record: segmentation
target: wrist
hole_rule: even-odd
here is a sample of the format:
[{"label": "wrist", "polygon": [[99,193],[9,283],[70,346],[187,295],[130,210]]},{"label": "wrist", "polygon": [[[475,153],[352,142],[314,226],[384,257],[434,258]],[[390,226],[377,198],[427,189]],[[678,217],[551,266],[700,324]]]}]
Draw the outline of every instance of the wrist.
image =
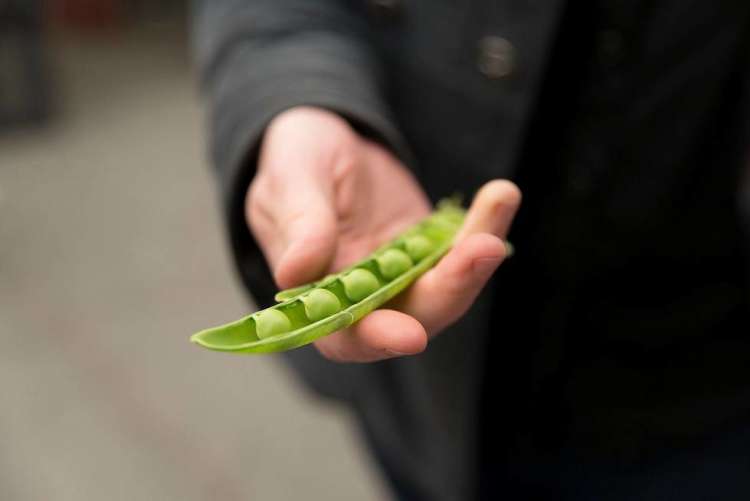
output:
[{"label": "wrist", "polygon": [[332,127],[330,126],[342,127],[351,130],[351,128],[346,120],[342,117],[334,112],[324,108],[312,106],[305,105],[288,108],[276,115],[269,123],[267,130],[281,129],[303,127]]}]

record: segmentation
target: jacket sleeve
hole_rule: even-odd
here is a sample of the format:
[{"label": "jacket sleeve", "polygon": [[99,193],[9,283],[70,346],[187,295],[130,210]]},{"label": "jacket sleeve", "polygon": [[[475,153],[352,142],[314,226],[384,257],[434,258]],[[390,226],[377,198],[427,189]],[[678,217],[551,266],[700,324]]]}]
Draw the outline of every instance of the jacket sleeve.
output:
[{"label": "jacket sleeve", "polygon": [[202,90],[209,103],[210,155],[219,177],[232,251],[243,282],[261,307],[270,304],[275,288],[270,272],[244,221],[244,197],[255,170],[256,149],[265,127],[274,116],[284,110],[297,105],[313,105],[333,110],[348,119],[359,130],[385,143],[403,158],[407,154],[381,94],[382,72],[368,39],[367,22],[342,0],[195,0],[193,7],[193,46]]}]

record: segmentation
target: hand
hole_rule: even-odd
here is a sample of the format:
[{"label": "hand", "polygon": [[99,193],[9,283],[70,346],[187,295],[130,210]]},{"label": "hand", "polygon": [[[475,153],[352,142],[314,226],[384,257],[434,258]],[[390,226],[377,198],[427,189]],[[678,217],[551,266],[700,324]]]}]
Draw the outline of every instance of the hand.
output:
[{"label": "hand", "polygon": [[[425,195],[412,175],[387,149],[360,136],[339,116],[321,109],[301,107],[288,110],[277,116],[268,127],[261,148],[257,173],[246,198],[246,219],[273,271],[278,286],[283,289],[309,282],[355,262],[430,213],[431,207]],[[460,318],[468,309],[505,256],[506,248],[503,242],[520,202],[520,192],[511,182],[496,180],[485,185],[475,197],[455,246],[439,263],[388,305],[391,309],[376,310],[351,327],[317,340],[314,345],[328,359],[344,362],[369,362],[397,356],[416,354],[424,350],[429,338]]]}]

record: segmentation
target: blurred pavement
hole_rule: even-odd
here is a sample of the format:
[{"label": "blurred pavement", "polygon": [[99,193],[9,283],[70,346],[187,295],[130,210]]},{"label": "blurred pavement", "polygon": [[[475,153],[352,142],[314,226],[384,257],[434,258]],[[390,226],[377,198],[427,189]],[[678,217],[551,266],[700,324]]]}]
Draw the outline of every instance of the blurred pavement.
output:
[{"label": "blurred pavement", "polygon": [[231,320],[250,311],[231,269],[224,245],[215,187],[204,158],[203,118],[180,31],[156,25],[107,41],[57,41],[53,56],[60,94],[60,115],[47,129],[0,134],[0,500],[80,501],[85,500],[385,500],[383,487],[357,443],[356,431],[347,413],[309,398],[276,359],[260,357],[240,357],[204,351],[188,343],[188,336],[197,329]]}]

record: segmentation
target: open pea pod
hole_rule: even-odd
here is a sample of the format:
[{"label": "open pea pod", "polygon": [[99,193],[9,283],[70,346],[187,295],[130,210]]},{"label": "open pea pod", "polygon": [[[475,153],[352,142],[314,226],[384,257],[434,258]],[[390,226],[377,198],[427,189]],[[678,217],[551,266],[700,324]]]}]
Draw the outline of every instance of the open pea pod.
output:
[{"label": "open pea pod", "polygon": [[308,344],[319,338],[349,326],[384,304],[407,287],[436,263],[452,246],[454,238],[464,219],[465,212],[455,200],[443,200],[432,214],[374,252],[365,259],[335,274],[327,276],[316,282],[279,292],[276,296],[277,304],[231,323],[201,331],[191,336],[191,341],[208,349],[238,353],[268,353],[288,350]]}]

